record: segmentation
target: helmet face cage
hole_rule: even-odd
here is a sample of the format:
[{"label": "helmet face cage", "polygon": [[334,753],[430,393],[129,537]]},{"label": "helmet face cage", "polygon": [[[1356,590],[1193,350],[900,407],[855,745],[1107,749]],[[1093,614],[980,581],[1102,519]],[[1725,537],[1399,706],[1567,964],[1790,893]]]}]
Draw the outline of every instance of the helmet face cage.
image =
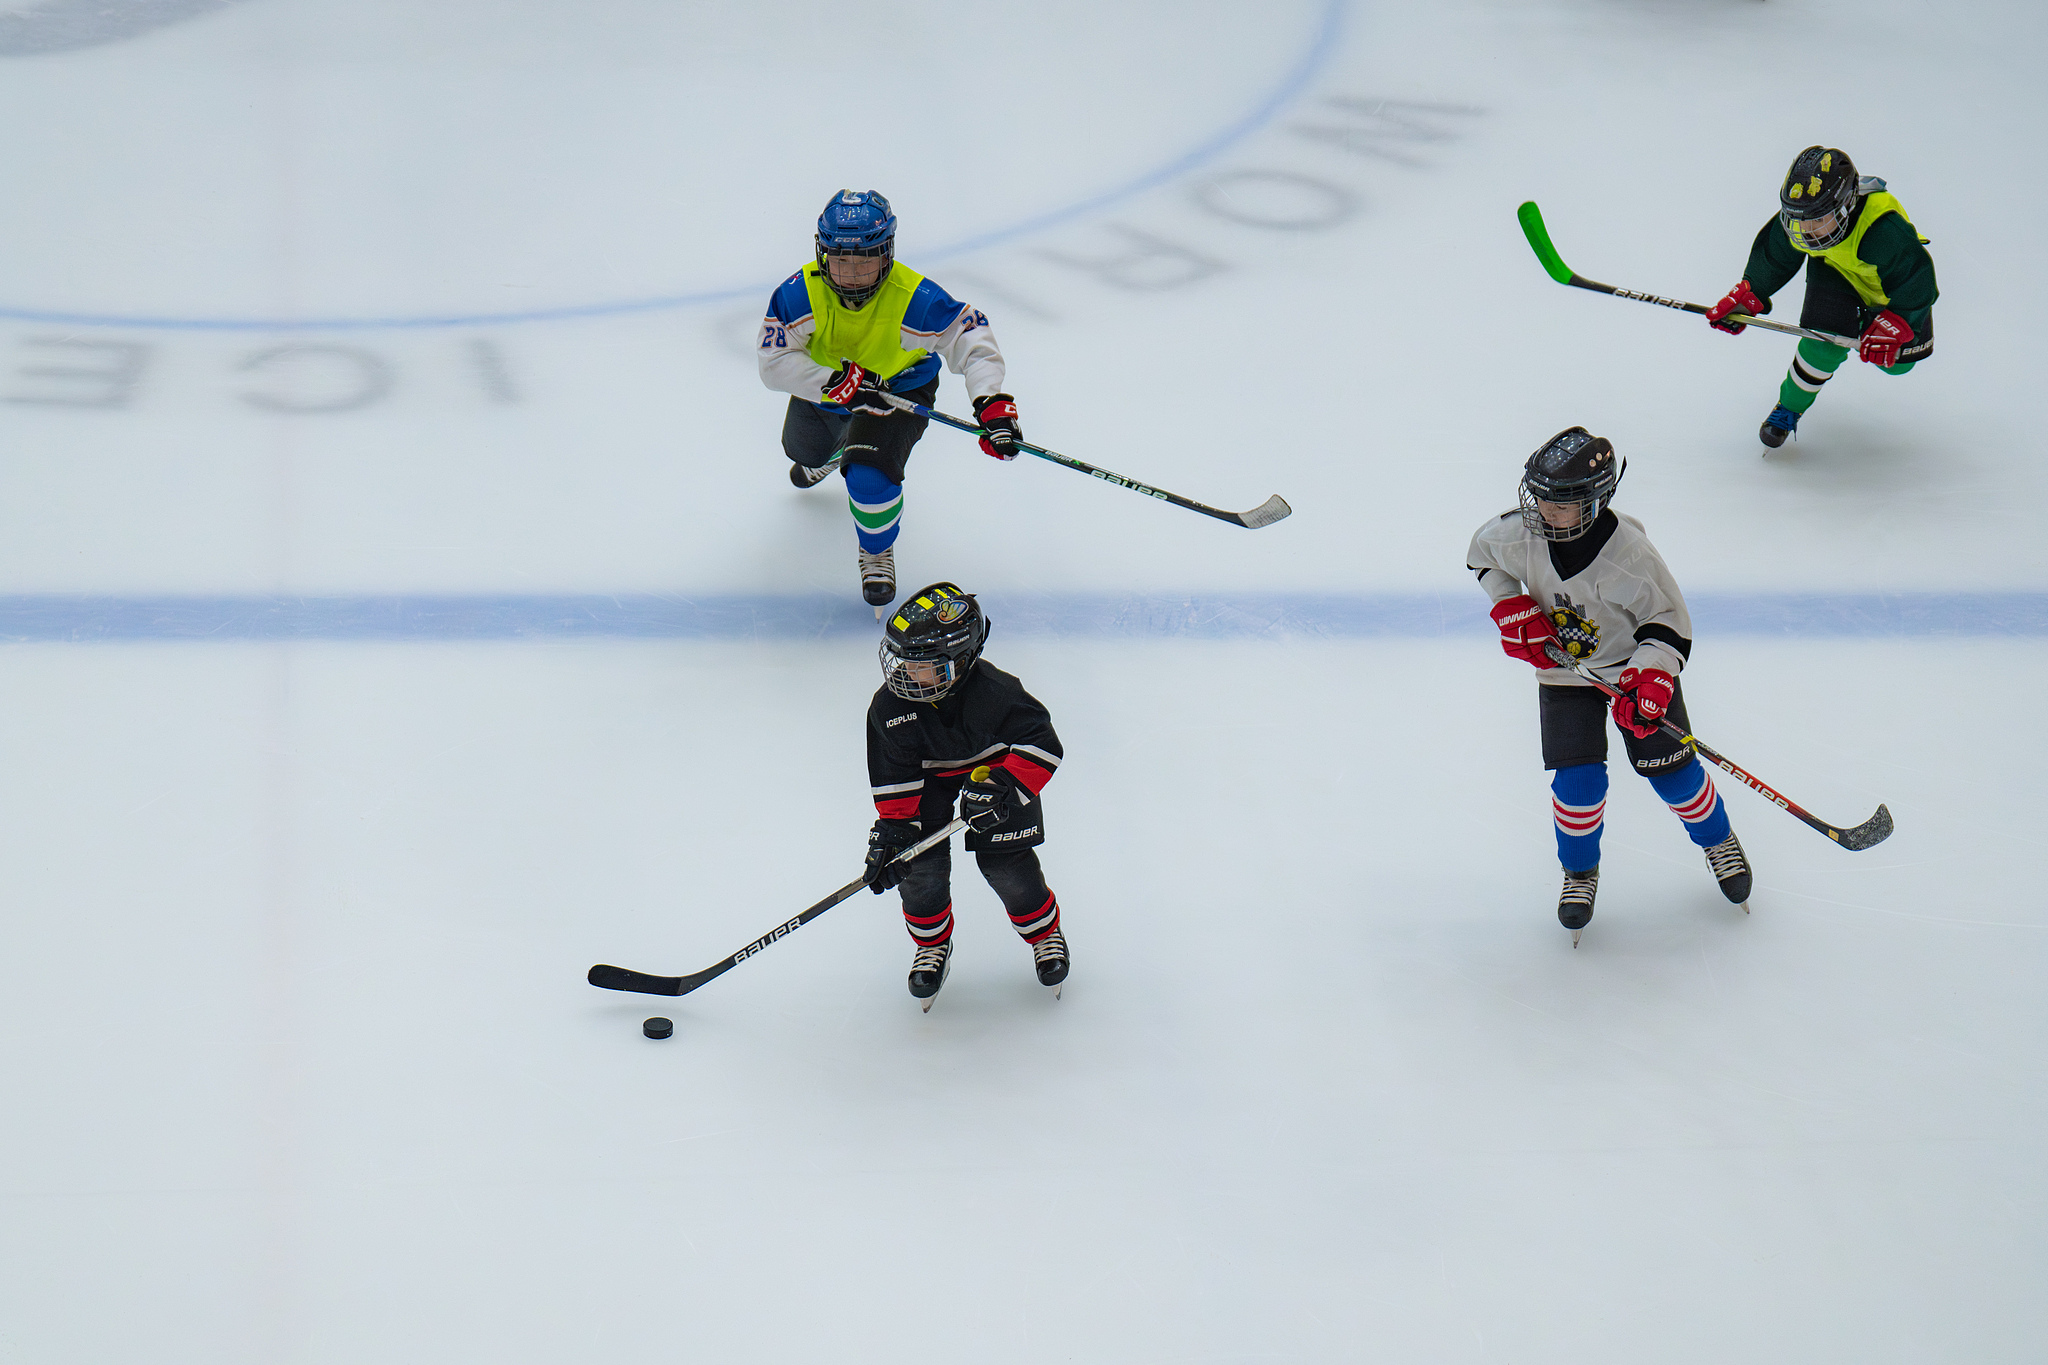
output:
[{"label": "helmet face cage", "polygon": [[[899,652],[893,641],[884,637],[878,648],[878,657],[883,671],[885,685],[890,693],[906,701],[935,701],[943,697],[959,679],[960,670],[954,659],[941,655],[930,657],[908,656]],[[922,679],[913,677],[913,671],[925,675]]]},{"label": "helmet face cage", "polygon": [[[1594,436],[1581,427],[1572,427],[1554,437],[1529,458],[1519,488],[1519,504],[1524,527],[1532,533],[1550,541],[1572,541],[1589,534],[1613,497],[1623,466],[1606,439]],[[1552,525],[1538,506],[1539,500],[1557,506],[1577,506],[1580,514],[1570,525],[1560,528]]]},{"label": "helmet face cage", "polygon": [[1781,189],[1779,221],[1792,245],[1805,252],[1817,254],[1841,243],[1850,235],[1856,215],[1854,211],[1860,192],[1859,177],[1850,159],[1841,151],[1817,146],[1808,148],[1796,158]]},{"label": "helmet face cage", "polygon": [[[843,190],[830,201],[819,218],[814,239],[816,261],[829,286],[845,306],[856,310],[877,294],[892,270],[896,219],[885,197],[874,191]],[[881,268],[872,284],[856,287],[843,287],[832,277],[828,257],[880,257]]]}]

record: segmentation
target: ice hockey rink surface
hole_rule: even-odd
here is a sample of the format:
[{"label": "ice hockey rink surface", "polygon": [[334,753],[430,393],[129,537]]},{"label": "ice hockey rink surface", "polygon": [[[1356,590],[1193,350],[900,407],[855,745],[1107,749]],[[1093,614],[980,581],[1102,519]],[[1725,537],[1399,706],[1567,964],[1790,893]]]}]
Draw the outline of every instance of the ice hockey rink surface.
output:
[{"label": "ice hockey rink surface", "polygon": [[[2022,1363],[2048,1335],[2048,913],[2040,890],[2048,484],[2036,399],[2047,28],[2039,6],[1860,0],[1518,0],[724,5],[516,0],[0,0],[0,1117],[0,1359],[25,1365],[706,1362]],[[966,858],[954,860],[959,952],[935,1008],[916,1009],[896,897],[860,896],[681,1000],[594,991],[593,961],[673,974],[704,968],[856,875],[870,819],[860,725],[879,676],[840,487],[792,490],[749,348],[770,288],[807,258],[818,208],[841,186],[882,189],[900,214],[899,257],[992,317],[1029,439],[1225,508],[1286,496],[1294,517],[1251,533],[933,427],[911,460],[899,575],[979,591],[994,623],[987,655],[1049,704],[1066,747],[1042,852],[1075,959],[1055,1002]],[[1687,699],[1700,736],[1828,820],[1851,825],[1887,802],[1898,833],[1854,855],[1721,779],[1758,877],[1748,915],[1726,903],[1662,802],[1616,765],[1597,915],[1576,952],[1555,918],[1557,872],[1528,671],[1501,656],[1463,553],[1536,444],[1582,422],[1630,461],[1615,506],[1643,520],[1695,610]],[[1902,379],[1850,362],[1779,454],[1756,444],[1792,343],[1550,283],[1514,221],[1536,199],[1566,260],[1595,279],[1711,304],[1736,278],[1794,152],[1842,145],[1909,207],[1941,274],[1936,356]]]}]

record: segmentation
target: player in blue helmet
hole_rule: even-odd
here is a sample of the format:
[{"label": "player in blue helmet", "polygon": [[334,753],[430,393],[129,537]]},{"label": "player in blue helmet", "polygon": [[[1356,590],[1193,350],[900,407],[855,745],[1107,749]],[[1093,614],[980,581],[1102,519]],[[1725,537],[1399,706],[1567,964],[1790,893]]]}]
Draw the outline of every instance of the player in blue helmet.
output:
[{"label": "player in blue helmet", "polygon": [[928,406],[935,400],[941,361],[964,378],[983,435],[981,448],[998,459],[1014,459],[1021,436],[1015,401],[1004,389],[1005,363],[985,315],[895,260],[896,218],[886,198],[874,191],[841,190],[818,217],[813,261],[782,282],[771,297],[756,353],[764,385],[790,394],[781,440],[795,487],[813,488],[836,468],[843,474],[856,527],[863,596],[880,614],[896,595],[893,547],[900,528],[906,460],[927,425],[926,419],[894,409],[880,395],[889,392]]}]

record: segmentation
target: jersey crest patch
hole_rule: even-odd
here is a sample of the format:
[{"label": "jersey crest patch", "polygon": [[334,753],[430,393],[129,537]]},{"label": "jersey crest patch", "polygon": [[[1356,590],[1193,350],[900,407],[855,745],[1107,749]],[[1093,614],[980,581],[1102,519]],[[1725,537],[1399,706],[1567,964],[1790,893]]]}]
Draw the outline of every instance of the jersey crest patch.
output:
[{"label": "jersey crest patch", "polygon": [[1571,601],[1566,593],[1553,593],[1554,605],[1548,615],[1559,636],[1560,645],[1573,659],[1588,659],[1600,649],[1598,629]]}]

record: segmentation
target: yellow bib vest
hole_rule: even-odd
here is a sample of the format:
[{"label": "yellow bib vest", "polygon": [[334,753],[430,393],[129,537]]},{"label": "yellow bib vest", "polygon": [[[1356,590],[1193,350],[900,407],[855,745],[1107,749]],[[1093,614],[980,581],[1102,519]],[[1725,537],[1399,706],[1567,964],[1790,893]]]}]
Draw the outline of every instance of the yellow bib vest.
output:
[{"label": "yellow bib vest", "polygon": [[894,264],[879,291],[859,311],[846,308],[831,287],[822,268],[812,262],[801,271],[816,328],[806,350],[813,362],[832,370],[849,360],[886,381],[926,356],[925,349],[905,350],[900,343],[903,323],[914,294],[924,277],[899,263]]},{"label": "yellow bib vest", "polygon": [[1877,270],[1859,257],[1860,242],[1868,229],[1887,213],[1896,212],[1910,224],[1911,220],[1896,197],[1883,190],[1866,195],[1859,218],[1848,237],[1838,244],[1820,251],[1811,251],[1792,241],[1794,247],[1808,255],[1821,257],[1850,283],[1865,304],[1882,307],[1890,303]]}]

